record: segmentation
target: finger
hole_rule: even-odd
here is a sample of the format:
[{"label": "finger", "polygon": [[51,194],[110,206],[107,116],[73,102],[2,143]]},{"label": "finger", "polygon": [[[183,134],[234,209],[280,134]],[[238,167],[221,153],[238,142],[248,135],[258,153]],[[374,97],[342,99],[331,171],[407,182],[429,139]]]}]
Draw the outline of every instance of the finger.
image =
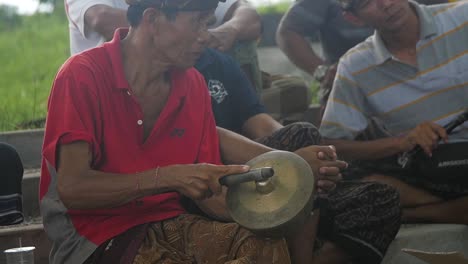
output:
[{"label": "finger", "polygon": [[212,178],[208,183],[208,184],[209,189],[207,190],[211,192],[211,195],[216,194],[216,195],[222,192],[222,187],[217,177],[216,178]]},{"label": "finger", "polygon": [[321,167],[319,170],[320,175],[325,176],[332,176],[336,175],[340,173],[340,169],[336,167]]},{"label": "finger", "polygon": [[[318,153],[322,153],[321,152],[326,155],[328,159],[334,160],[338,157],[337,156],[336,152],[333,146],[315,146],[318,151]],[[320,159],[320,156],[319,157]]]},{"label": "finger", "polygon": [[441,138],[439,139],[443,140],[446,144],[448,140],[448,135],[446,130],[442,126],[435,124],[431,124],[433,125],[432,127],[436,134],[438,135],[438,139]]},{"label": "finger", "polygon": [[188,187],[189,189],[185,195],[194,200],[198,200],[205,199],[209,193],[210,191],[207,185],[200,181],[195,181]]},{"label": "finger", "polygon": [[319,190],[321,189],[326,191],[330,191],[334,189],[336,186],[336,184],[334,182],[325,180],[319,180],[317,183],[318,188]]},{"label": "finger", "polygon": [[320,175],[318,176],[318,180],[325,180],[330,181],[336,183],[342,180],[342,174],[340,173],[336,173],[338,174],[324,175]]},{"label": "finger", "polygon": [[248,172],[250,170],[250,166],[246,165],[220,165],[222,166],[217,166],[219,170],[218,171],[219,177],[230,174],[235,174]]},{"label": "finger", "polygon": [[348,164],[349,163],[339,160],[335,160],[337,161],[322,161],[321,164],[322,166],[320,167],[336,167],[340,169],[340,170],[343,169],[347,168]]},{"label": "finger", "polygon": [[429,154],[431,151],[433,144],[434,137],[437,137],[437,135],[431,131],[430,133],[422,134],[421,134],[417,140],[418,141],[418,145],[427,153]]},{"label": "finger", "polygon": [[202,196],[201,200],[207,199],[213,196],[213,192],[209,189],[207,190],[203,193],[203,198]]}]

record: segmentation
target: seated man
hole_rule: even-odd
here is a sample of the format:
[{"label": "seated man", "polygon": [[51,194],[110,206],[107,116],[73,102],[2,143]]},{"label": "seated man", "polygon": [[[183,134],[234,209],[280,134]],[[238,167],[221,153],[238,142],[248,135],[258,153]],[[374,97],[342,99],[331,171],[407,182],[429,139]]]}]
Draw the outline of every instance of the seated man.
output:
[{"label": "seated man", "polygon": [[[335,145],[340,157],[350,160],[366,161],[373,166],[360,167],[354,176],[368,176],[364,179],[387,183],[399,189],[404,222],[431,222],[468,224],[468,187],[464,176],[453,182],[443,180],[453,175],[440,175],[431,178],[427,171],[385,170],[396,166],[396,157],[417,147],[422,149],[428,159],[440,149],[468,142],[467,123],[456,129],[449,136],[443,127],[467,107],[468,97],[468,61],[467,52],[468,28],[466,21],[468,10],[468,2],[440,5],[426,6],[404,0],[390,1],[342,0],[341,2],[346,10],[345,15],[349,20],[361,25],[367,25],[376,28],[374,35],[345,54],[340,61],[337,75],[320,130],[327,143]],[[372,137],[364,141],[356,140],[358,135],[375,124],[374,120],[384,125],[387,136],[381,132],[381,138]],[[385,158],[390,160],[380,165],[376,160]],[[439,139],[455,145],[439,145]],[[467,174],[466,167],[464,171],[458,171],[458,174]]]},{"label": "seated man", "polygon": [[[320,116],[321,118],[331,89],[336,71],[336,64],[341,56],[349,49],[359,43],[373,33],[371,28],[357,26],[345,20],[342,14],[342,10],[337,1],[333,0],[298,0],[290,7],[283,17],[278,27],[276,34],[276,40],[279,47],[285,54],[293,64],[303,71],[314,77],[320,83],[319,96],[319,102],[321,107]],[[323,58],[318,55],[312,48],[308,38],[318,37],[323,51]]]},{"label": "seated man", "polygon": [[[346,20],[343,16],[343,11],[337,0],[297,0],[289,9],[282,19],[276,33],[276,40],[279,47],[291,61],[299,68],[317,79],[321,84],[319,93],[320,97],[320,104],[323,110],[325,106],[332,87],[336,71],[336,65],[340,57],[348,50],[364,40],[373,33],[373,29],[369,27],[360,25],[356,25]],[[310,45],[308,38],[311,38],[319,36],[320,45],[323,51],[323,58],[317,55]],[[446,0],[419,0],[419,2],[426,4],[430,4],[446,2]]]},{"label": "seated man", "polygon": [[0,142],[0,182],[1,180],[0,189],[0,226],[18,224],[24,220],[22,209],[22,190],[23,166],[20,158],[14,147],[8,144]]},{"label": "seated man", "polygon": [[[392,189],[380,184],[342,182],[338,184],[335,190],[329,190],[324,186],[319,185],[319,190],[322,194],[320,200],[320,214],[318,231],[321,240],[327,241],[323,247],[312,258],[308,263],[321,263],[325,260],[329,263],[347,263],[350,259],[358,263],[378,263],[393,239],[399,226],[399,208],[398,199]],[[319,146],[321,139],[317,129],[313,125],[306,123],[294,123],[284,127],[265,112],[264,108],[238,64],[230,57],[211,49],[206,49],[194,66],[204,75],[210,93],[213,112],[218,126],[234,131],[275,149],[294,151],[305,158],[317,156],[319,152],[323,151],[324,146]],[[327,173],[323,171],[327,165],[321,160],[314,160],[309,162],[316,177],[320,179],[326,179]],[[303,241],[302,251],[311,253],[313,248],[308,241]],[[361,219],[350,226],[350,218]],[[377,196],[384,198],[378,202],[368,202],[377,200]],[[304,254],[303,259],[311,257]]]},{"label": "seated man", "polygon": [[224,197],[218,180],[222,175],[246,172],[248,167],[241,165],[220,165],[220,149],[208,93],[202,77],[192,66],[208,40],[207,24],[213,15],[218,0],[128,0],[130,29],[117,30],[111,42],[72,57],[61,68],[54,82],[49,101],[44,143],[40,190],[41,211],[46,232],[53,242],[50,263],[224,263],[228,262],[259,263],[290,263],[285,240],[269,240],[258,237],[233,223],[221,223],[199,216],[186,214],[180,202],[182,195],[194,199],[203,210],[213,217],[229,217],[224,205]]},{"label": "seated man", "polygon": [[[331,178],[336,180],[336,176],[339,172],[338,168],[342,168],[344,163],[335,161],[336,155],[327,147],[321,147],[315,146],[297,150],[296,152],[306,159],[319,177],[318,184],[321,190],[325,191],[332,188],[327,178]],[[380,206],[391,213],[387,214],[385,218],[379,217],[374,218],[381,223],[388,223],[380,226],[385,227],[383,242],[378,245],[373,245],[378,247],[377,258],[381,258],[381,256],[392,239],[398,228],[398,218],[399,214],[398,209],[395,205],[396,197],[394,191],[388,188],[380,186],[382,188],[373,188],[369,185],[365,186],[363,184],[361,190],[372,189],[389,198],[384,204],[380,204]],[[253,157],[251,153],[260,154],[271,149],[258,145],[241,146],[238,140],[232,141],[232,137],[226,137],[227,131],[220,129],[220,144],[223,160],[230,163],[243,163]],[[302,261],[308,263],[306,257],[299,256],[301,252],[311,256],[314,239],[308,239],[311,245],[302,250],[296,249],[296,245],[308,245],[310,244],[295,242],[294,238],[287,241],[292,241],[291,252],[296,262]],[[355,232],[366,233],[358,237],[364,241],[373,240],[372,235],[380,232],[379,231],[367,230],[372,223],[367,222],[360,224],[359,228],[355,228],[342,233],[346,233],[351,237],[355,237]],[[302,139],[296,146],[300,143],[306,146],[318,141],[316,136],[310,136],[309,139],[314,140],[306,142]],[[248,82],[242,88],[252,92],[253,90]],[[362,216],[369,214],[380,213],[377,211],[365,211]],[[287,144],[293,148],[281,148],[286,149],[295,150],[299,148],[292,145],[293,144]],[[370,192],[364,192],[367,194],[360,197],[364,199],[368,196]],[[310,131],[306,126],[305,129],[299,129],[305,132]],[[329,158],[333,161],[320,160],[319,157],[323,159]],[[241,75],[242,81],[246,80],[244,75]],[[235,72],[235,76],[238,76],[238,72]],[[268,116],[271,119],[267,121],[275,121]],[[274,122],[275,126],[280,124]],[[358,231],[362,229],[367,231]],[[362,243],[365,247],[366,243]],[[365,257],[363,253],[361,257]],[[347,244],[352,245],[352,243]]]}]

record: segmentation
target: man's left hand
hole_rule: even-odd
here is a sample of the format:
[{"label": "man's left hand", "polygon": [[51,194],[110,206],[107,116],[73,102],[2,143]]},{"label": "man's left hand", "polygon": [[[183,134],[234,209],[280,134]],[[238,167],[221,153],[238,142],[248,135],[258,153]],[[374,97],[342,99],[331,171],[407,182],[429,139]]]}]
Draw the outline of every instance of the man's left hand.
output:
[{"label": "man's left hand", "polygon": [[208,44],[208,47],[216,49],[222,52],[224,52],[230,50],[234,44],[237,39],[238,31],[234,28],[228,25],[223,25],[219,27],[214,29],[209,30],[209,33],[212,35]]},{"label": "man's left hand", "polygon": [[332,146],[310,146],[308,147],[304,147],[294,152],[299,155],[307,161],[311,167],[315,177],[316,177],[317,187],[319,194],[324,194],[332,190],[336,187],[336,183],[342,179],[341,170],[346,168],[349,165],[343,161],[337,160],[337,156],[335,148]]}]

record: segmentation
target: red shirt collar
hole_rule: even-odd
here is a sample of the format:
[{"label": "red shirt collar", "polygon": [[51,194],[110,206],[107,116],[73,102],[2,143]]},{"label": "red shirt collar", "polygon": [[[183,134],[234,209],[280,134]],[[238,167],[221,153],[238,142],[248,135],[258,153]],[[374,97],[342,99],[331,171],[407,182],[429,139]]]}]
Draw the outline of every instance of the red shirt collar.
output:
[{"label": "red shirt collar", "polygon": [[127,80],[126,80],[122,61],[121,48],[121,40],[125,38],[129,32],[129,28],[118,28],[115,32],[112,40],[104,44],[105,49],[109,56],[111,62],[113,73],[115,80],[115,88],[120,89],[130,89],[130,86]]},{"label": "red shirt collar", "polygon": [[[104,48],[109,56],[111,62],[113,74],[115,79],[115,87],[113,88],[120,89],[131,90],[130,85],[125,77],[125,74],[122,60],[121,47],[121,42],[128,34],[130,28],[118,28],[115,32],[112,40],[104,44]],[[173,70],[170,72],[171,84],[171,96],[175,96],[177,98],[185,97],[188,87],[183,85],[183,86],[177,84],[178,79],[181,74],[185,73],[185,70]]]}]

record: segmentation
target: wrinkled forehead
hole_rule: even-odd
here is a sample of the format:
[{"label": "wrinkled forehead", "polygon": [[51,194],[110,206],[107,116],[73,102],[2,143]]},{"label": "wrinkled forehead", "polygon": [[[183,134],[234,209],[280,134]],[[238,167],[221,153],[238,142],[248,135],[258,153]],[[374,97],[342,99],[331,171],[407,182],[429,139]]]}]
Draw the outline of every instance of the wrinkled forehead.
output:
[{"label": "wrinkled forehead", "polygon": [[211,10],[216,8],[219,2],[223,2],[226,0],[126,0],[127,4],[132,5],[137,5],[145,7],[154,7],[154,8],[171,10],[180,11],[206,11]]}]

